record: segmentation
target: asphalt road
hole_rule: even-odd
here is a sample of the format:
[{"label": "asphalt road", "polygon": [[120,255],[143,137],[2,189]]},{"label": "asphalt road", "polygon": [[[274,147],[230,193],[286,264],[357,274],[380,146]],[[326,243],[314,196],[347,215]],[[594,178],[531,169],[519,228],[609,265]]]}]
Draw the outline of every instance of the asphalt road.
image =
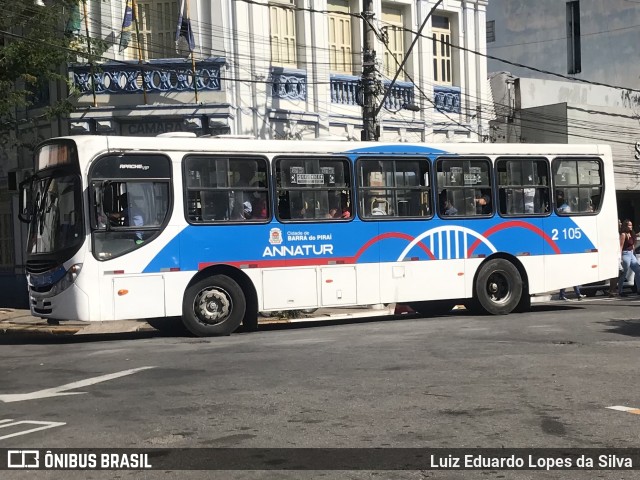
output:
[{"label": "asphalt road", "polygon": [[[564,448],[639,447],[640,415],[608,408],[612,406],[640,408],[640,392],[633,379],[640,349],[640,299],[596,299],[535,305],[530,313],[496,317],[476,317],[462,311],[435,318],[377,318],[337,324],[296,324],[271,326],[259,332],[208,339],[164,336],[149,332],[118,335],[88,335],[68,337],[0,337],[0,448],[222,448],[303,448],[448,447],[452,448],[553,447]],[[238,471],[0,472],[2,478],[410,478],[638,478],[640,471],[422,471]]]}]

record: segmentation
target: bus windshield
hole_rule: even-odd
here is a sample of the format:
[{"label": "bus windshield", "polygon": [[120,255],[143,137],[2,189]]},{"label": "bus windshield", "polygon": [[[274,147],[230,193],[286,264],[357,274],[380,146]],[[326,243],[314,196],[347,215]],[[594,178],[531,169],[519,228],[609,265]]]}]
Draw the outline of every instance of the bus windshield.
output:
[{"label": "bus windshield", "polygon": [[27,244],[27,253],[53,253],[80,245],[83,240],[83,234],[80,178],[76,175],[55,175],[35,179],[33,185],[34,210],[29,229]]}]

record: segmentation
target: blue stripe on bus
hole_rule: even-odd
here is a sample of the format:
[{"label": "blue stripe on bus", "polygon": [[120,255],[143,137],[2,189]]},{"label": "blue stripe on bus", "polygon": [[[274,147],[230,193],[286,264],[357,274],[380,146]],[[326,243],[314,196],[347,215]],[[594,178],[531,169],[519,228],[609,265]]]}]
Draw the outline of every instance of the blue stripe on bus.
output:
[{"label": "blue stripe on bus", "polygon": [[423,221],[400,221],[364,222],[357,218],[350,222],[341,222],[282,224],[275,221],[261,225],[189,225],[162,249],[145,269],[145,273],[157,272],[169,268],[191,271],[203,268],[210,264],[223,263],[245,268],[334,264],[392,262],[407,260],[426,261],[454,258],[484,258],[497,251],[526,256],[580,253],[595,250],[595,245],[576,225],[571,217],[549,217],[525,219],[492,218],[454,221],[435,218]]}]

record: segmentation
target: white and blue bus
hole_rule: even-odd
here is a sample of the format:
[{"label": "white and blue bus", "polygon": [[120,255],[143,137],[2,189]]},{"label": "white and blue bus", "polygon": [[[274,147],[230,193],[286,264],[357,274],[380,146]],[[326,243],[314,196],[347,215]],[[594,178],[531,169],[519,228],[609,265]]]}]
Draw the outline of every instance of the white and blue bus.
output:
[{"label": "white and blue bus", "polygon": [[503,314],[528,309],[531,295],[617,276],[617,214],[611,149],[604,145],[498,144],[430,144],[255,140],[222,138],[76,136],[47,140],[36,149],[34,176],[22,185],[21,217],[30,223],[26,251],[31,314],[48,319],[94,321],[180,317],[191,332],[201,336],[230,334],[242,325],[250,331],[258,326],[258,312],[404,302],[422,314],[440,312],[460,303],[478,313]]}]

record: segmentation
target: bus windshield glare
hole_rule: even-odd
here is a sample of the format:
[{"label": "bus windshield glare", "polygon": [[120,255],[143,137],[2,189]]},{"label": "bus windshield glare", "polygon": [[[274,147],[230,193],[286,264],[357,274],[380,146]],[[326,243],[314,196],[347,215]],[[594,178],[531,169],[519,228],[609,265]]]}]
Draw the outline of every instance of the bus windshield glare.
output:
[{"label": "bus windshield glare", "polygon": [[52,253],[76,246],[83,242],[83,234],[80,178],[76,175],[62,175],[60,176],[51,176],[35,179],[33,185],[34,209],[28,234],[27,253]]}]

